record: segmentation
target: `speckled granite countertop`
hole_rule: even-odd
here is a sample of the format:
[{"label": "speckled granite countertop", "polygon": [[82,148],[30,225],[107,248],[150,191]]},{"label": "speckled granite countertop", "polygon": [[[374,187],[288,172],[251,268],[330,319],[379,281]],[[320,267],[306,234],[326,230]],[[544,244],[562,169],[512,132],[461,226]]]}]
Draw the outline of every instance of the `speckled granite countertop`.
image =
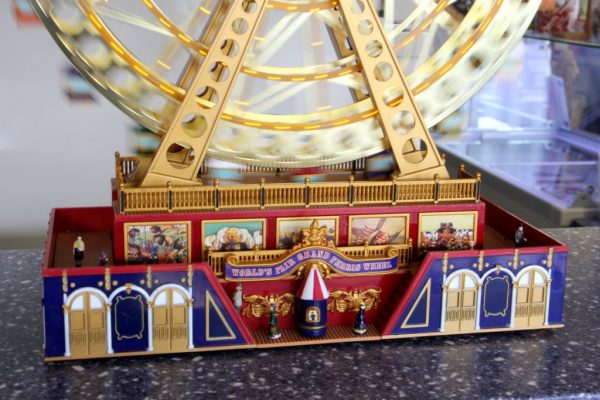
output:
[{"label": "speckled granite countertop", "polygon": [[155,356],[44,364],[42,358],[40,251],[0,251],[0,299],[3,309],[0,325],[0,399],[74,398],[79,399],[237,398],[368,399],[417,398],[571,398],[600,398],[600,247],[600,228],[549,229],[546,231],[570,246],[564,329],[396,340],[281,349],[230,351],[186,354],[175,356]]}]

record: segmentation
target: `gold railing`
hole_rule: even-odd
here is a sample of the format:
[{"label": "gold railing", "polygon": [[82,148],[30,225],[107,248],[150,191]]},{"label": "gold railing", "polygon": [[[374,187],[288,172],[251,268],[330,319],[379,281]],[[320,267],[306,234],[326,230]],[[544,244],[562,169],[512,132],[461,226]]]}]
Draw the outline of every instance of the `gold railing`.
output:
[{"label": "gold railing", "polygon": [[[232,252],[231,251],[223,252],[208,251],[207,261],[217,277],[223,277],[226,257],[232,254],[236,256],[238,262],[270,262],[280,258],[284,258],[286,254],[290,253],[290,250],[281,249],[279,250],[256,250]],[[405,267],[409,265],[411,257],[412,242],[408,244],[400,245],[362,246],[339,247],[334,250],[346,256],[355,259],[363,259],[384,258],[388,249],[391,247],[398,250],[398,267]]]},{"label": "gold railing", "polygon": [[459,179],[440,180],[436,178],[425,181],[403,181],[395,179],[384,181],[355,181],[353,175],[346,181],[324,182],[311,182],[307,177],[303,183],[267,183],[261,178],[259,184],[243,184],[228,186],[220,186],[219,181],[215,180],[213,185],[186,187],[176,187],[169,184],[164,187],[140,188],[133,186],[144,164],[139,157],[122,157],[116,152],[116,171],[115,188],[118,193],[118,208],[121,213],[166,211],[171,212],[208,211],[243,209],[263,209],[289,207],[378,205],[394,205],[416,203],[429,203],[436,204],[442,202],[467,201],[478,202],[480,194],[480,173],[473,177],[468,176],[463,167],[459,172]]},{"label": "gold railing", "polygon": [[478,174],[475,178],[422,181],[354,181],[352,177],[346,182],[323,182],[313,183],[307,178],[304,183],[266,183],[262,179],[260,184],[243,184],[231,186],[220,186],[218,179],[212,186],[175,187],[171,185],[161,188],[138,188],[126,186],[122,180],[117,180],[117,185],[120,213],[163,211],[167,212],[245,209],[262,209],[288,207],[332,206],[377,205],[394,205],[416,203],[429,203],[436,204],[442,202],[465,201],[479,202],[480,178]]}]

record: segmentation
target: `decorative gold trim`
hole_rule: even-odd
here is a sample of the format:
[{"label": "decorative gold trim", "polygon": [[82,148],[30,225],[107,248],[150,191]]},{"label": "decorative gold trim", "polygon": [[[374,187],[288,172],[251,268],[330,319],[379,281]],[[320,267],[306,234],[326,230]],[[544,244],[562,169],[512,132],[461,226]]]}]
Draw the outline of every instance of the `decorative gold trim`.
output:
[{"label": "decorative gold trim", "polygon": [[519,263],[518,264],[519,253],[519,249],[517,248],[514,249],[513,257],[512,266],[514,270],[518,269]]},{"label": "decorative gold trim", "polygon": [[253,349],[262,346],[258,346],[254,344],[243,344],[241,345],[224,345],[220,346],[198,347],[190,349],[181,349],[170,351],[141,351],[106,354],[100,354],[92,356],[82,357],[75,357],[71,356],[67,357],[62,356],[58,357],[44,357],[42,361],[47,362],[91,359],[110,358],[115,358],[137,356],[148,356],[164,354],[192,353],[205,352],[210,352],[226,350],[247,349]]},{"label": "decorative gold trim", "polygon": [[417,234],[417,250],[420,255],[422,253],[421,248],[421,234],[422,230],[423,218],[428,216],[445,215],[474,215],[473,226],[473,240],[476,244],[477,240],[478,222],[478,211],[453,211],[451,212],[431,212],[419,213],[419,222]]},{"label": "decorative gold trim", "polygon": [[187,257],[188,261],[192,260],[191,231],[191,221],[152,221],[150,222],[142,222],[124,223],[123,226],[124,258],[126,263],[128,262],[128,229],[133,226],[137,227],[141,226],[164,225],[186,224],[186,245]]},{"label": "decorative gold trim", "polygon": [[[205,339],[207,342],[225,340],[236,339],[236,336],[219,308],[208,290],[205,290]],[[229,333],[230,335],[228,336],[210,337],[210,312],[211,306],[217,313],[223,324]]]},{"label": "decorative gold trim", "polygon": [[479,253],[478,262],[478,271],[481,272],[483,271],[484,263],[484,252],[482,249]]},{"label": "decorative gold trim", "polygon": [[497,328],[473,330],[442,332],[437,331],[435,332],[418,333],[414,334],[388,335],[382,336],[381,339],[384,340],[404,338],[410,338],[434,336],[448,336],[470,334],[481,334],[499,332],[504,332],[519,331],[530,330],[553,329],[565,328],[565,324],[557,324],[555,325],[528,326],[508,328]]},{"label": "decorative gold trim", "polygon": [[259,318],[270,315],[270,310],[271,304],[275,304],[276,308],[276,314],[284,317],[294,312],[294,304],[295,296],[290,293],[285,293],[281,294],[270,294],[265,296],[257,295],[251,295],[243,296],[243,300],[247,303],[242,310],[242,314],[248,318],[252,317]]},{"label": "decorative gold trim", "polygon": [[550,247],[548,251],[547,260],[547,268],[550,269],[552,268],[553,260],[554,248]]},{"label": "decorative gold trim", "polygon": [[355,289],[350,291],[338,290],[330,293],[329,301],[327,307],[328,311],[336,311],[340,313],[349,312],[357,312],[359,309],[361,304],[365,304],[365,312],[376,308],[380,304],[382,288],[370,288],[368,289]]},{"label": "decorative gold trim", "polygon": [[[292,247],[292,252],[301,249],[311,247],[323,247],[335,249],[336,247],[335,243],[326,239],[327,227],[319,227],[319,220],[315,218],[310,225],[309,228],[301,228],[302,236],[302,242]],[[336,224],[336,232],[337,230],[337,222]]]},{"label": "decorative gold trim", "polygon": [[[314,217],[283,217],[277,218],[276,223],[276,248],[281,249],[279,246],[280,230],[281,232],[280,223],[287,221],[311,221],[309,226],[313,225],[314,221],[333,220],[335,221],[335,235],[334,246],[337,246],[339,242],[339,216],[318,216]],[[307,228],[301,228],[303,232]],[[298,244],[291,249],[293,250]]]},{"label": "decorative gold trim", "polygon": [[146,278],[146,285],[148,289],[151,289],[152,287],[152,269],[151,265],[147,265]]},{"label": "decorative gold trim", "polygon": [[104,286],[106,291],[110,291],[112,286],[111,285],[111,277],[110,268],[105,268],[104,271]]},{"label": "decorative gold trim", "polygon": [[[347,235],[348,245],[351,246],[352,244],[351,240],[352,234],[352,225],[355,219],[379,218],[405,218],[405,224],[404,228],[405,232],[405,243],[400,244],[407,244],[410,237],[409,233],[410,221],[410,213],[401,213],[399,214],[374,214],[370,215],[366,214],[362,215],[350,215],[348,219],[348,231]],[[389,245],[393,245],[395,243],[389,243]]]},{"label": "decorative gold trim", "polygon": [[133,285],[133,283],[127,283],[124,285],[125,289],[127,295],[131,294]]},{"label": "decorative gold trim", "polygon": [[204,260],[207,255],[209,250],[205,244],[206,234],[206,224],[225,223],[229,223],[233,224],[241,222],[262,222],[262,230],[263,244],[261,248],[264,248],[264,241],[266,240],[267,228],[267,218],[248,218],[246,219],[228,219],[206,220],[201,221],[201,237],[202,259]]},{"label": "decorative gold trim", "polygon": [[314,265],[323,279],[330,280],[331,278],[331,273],[333,269],[329,263],[322,261],[314,261],[310,260],[299,264],[292,272],[292,274],[295,270],[296,278],[297,280],[303,279]]},{"label": "decorative gold trim", "polygon": [[444,252],[442,262],[442,270],[443,274],[446,274],[448,269],[448,252]]},{"label": "decorative gold trim", "polygon": [[[430,320],[430,313],[431,291],[431,279],[430,277],[416,300],[413,304],[401,326],[401,328],[415,328],[428,327]],[[416,308],[425,294],[427,296],[426,303],[426,314],[424,323],[420,324],[409,325],[408,322],[412,316],[413,313]],[[448,285],[442,285],[442,291],[446,293],[448,289]]]},{"label": "decorative gold trim", "polygon": [[191,289],[193,282],[193,273],[192,264],[188,264],[187,273],[187,281],[188,287],[190,287]]},{"label": "decorative gold trim", "polygon": [[65,269],[63,269],[62,274],[62,289],[64,293],[67,293],[68,291],[68,283],[67,270]]},{"label": "decorative gold trim", "polygon": [[[484,315],[486,318],[490,316],[500,316],[505,317],[510,304],[509,302],[510,288],[509,276],[505,275],[503,278],[497,277],[492,278],[488,276],[484,285],[483,290],[484,297],[483,300],[482,308],[484,312]],[[507,285],[505,306],[503,310],[499,312],[495,313],[488,312],[486,309],[487,286],[490,282],[496,280],[505,280]]]}]

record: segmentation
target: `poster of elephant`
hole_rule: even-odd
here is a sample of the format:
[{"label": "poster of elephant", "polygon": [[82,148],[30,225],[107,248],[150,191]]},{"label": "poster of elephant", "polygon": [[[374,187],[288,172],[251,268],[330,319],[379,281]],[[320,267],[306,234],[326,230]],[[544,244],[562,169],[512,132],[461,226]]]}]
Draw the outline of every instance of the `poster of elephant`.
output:
[{"label": "poster of elephant", "polygon": [[266,219],[257,219],[245,220],[241,219],[237,220],[203,221],[202,226],[203,250],[222,251],[241,251],[252,250],[257,246],[262,250],[265,235],[266,223]]}]

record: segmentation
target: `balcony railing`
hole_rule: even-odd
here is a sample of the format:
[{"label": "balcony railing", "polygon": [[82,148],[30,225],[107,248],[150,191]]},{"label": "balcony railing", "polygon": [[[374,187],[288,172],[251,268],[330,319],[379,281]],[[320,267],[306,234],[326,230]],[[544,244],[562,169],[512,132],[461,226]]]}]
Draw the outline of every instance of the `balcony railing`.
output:
[{"label": "balcony railing", "polygon": [[478,202],[480,195],[480,174],[473,177],[462,176],[458,179],[439,180],[436,176],[433,180],[407,181],[395,179],[384,181],[356,181],[352,175],[347,181],[312,182],[307,177],[303,183],[267,183],[263,178],[258,183],[221,186],[218,179],[212,185],[183,187],[174,186],[168,183],[165,187],[141,188],[135,187],[131,184],[135,179],[140,161],[133,157],[122,158],[117,156],[115,185],[118,193],[118,209],[121,214],[145,212],[182,212],[230,210],[239,209],[259,209],[324,206],[385,205],[391,206],[415,203],[436,204],[446,202]]}]

